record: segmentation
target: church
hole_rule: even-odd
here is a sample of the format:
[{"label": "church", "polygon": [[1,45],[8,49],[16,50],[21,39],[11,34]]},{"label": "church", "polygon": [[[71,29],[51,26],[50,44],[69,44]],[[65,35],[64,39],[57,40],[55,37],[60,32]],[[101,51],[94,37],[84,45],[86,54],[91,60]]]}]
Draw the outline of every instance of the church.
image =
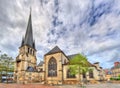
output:
[{"label": "church", "polygon": [[[16,58],[15,63],[14,78],[15,82],[20,83],[26,84],[27,83],[36,83],[36,82],[44,84],[77,84],[79,82],[79,78],[77,74],[75,75],[71,75],[70,72],[68,64],[70,60],[71,59],[78,54],[71,55],[67,55],[57,46],[56,46],[51,50],[44,55],[43,61],[39,61],[41,62],[37,65],[37,61],[36,54],[37,50],[35,44],[35,40],[33,39],[33,35],[32,22],[31,11],[29,16],[27,28],[25,35],[26,36],[22,39],[21,46],[19,48],[19,53],[17,57]],[[90,82],[97,82],[101,80],[104,80],[105,76],[105,74],[102,68],[102,67],[99,66],[99,62],[92,64],[89,61],[90,68],[94,69],[93,70],[84,74],[80,75],[81,79],[81,80],[85,79]]]}]

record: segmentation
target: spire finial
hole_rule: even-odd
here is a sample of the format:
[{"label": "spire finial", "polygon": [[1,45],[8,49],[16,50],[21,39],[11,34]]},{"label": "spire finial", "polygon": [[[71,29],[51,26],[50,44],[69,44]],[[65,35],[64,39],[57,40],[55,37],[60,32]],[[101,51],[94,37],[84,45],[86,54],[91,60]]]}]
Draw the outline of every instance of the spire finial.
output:
[{"label": "spire finial", "polygon": [[30,15],[32,10],[31,6],[30,5]]}]

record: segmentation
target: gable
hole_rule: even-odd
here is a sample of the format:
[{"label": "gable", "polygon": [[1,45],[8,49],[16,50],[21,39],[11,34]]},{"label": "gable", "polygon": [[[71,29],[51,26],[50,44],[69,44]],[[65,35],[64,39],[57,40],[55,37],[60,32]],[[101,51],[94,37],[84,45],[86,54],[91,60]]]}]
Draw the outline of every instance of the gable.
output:
[{"label": "gable", "polygon": [[44,55],[48,55],[61,52],[63,51],[57,46],[54,47],[54,48]]}]

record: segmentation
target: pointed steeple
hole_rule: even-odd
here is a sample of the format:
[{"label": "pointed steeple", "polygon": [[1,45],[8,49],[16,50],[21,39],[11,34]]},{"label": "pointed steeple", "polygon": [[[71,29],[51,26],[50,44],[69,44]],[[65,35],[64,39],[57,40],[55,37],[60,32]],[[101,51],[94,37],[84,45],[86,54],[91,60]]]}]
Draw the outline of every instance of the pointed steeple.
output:
[{"label": "pointed steeple", "polygon": [[33,40],[33,36],[32,25],[31,12],[31,7],[30,9],[30,13],[28,23],[26,32],[25,37],[22,41],[23,42],[21,46],[26,45],[27,45],[35,49],[35,44]]},{"label": "pointed steeple", "polygon": [[21,46],[25,45],[24,44],[24,36],[22,39]]}]

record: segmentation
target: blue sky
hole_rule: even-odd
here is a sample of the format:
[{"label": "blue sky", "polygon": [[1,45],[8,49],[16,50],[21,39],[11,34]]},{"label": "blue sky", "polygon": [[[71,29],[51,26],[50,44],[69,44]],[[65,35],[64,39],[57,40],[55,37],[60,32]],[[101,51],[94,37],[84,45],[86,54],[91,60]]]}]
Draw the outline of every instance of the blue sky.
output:
[{"label": "blue sky", "polygon": [[32,23],[35,42],[36,42],[37,54],[38,64],[40,60],[43,60],[43,55],[53,48],[56,45],[60,47],[65,53],[67,55],[79,53],[83,53],[87,56],[89,61],[92,63],[96,62],[100,62],[100,65],[104,68],[108,68],[112,67],[114,62],[116,61],[120,61],[120,28],[120,0],[0,0],[0,41],[0,50],[4,53],[6,53],[14,58],[18,55],[18,49],[21,43],[22,38],[25,34],[26,29],[30,10],[30,5],[32,8]]}]

